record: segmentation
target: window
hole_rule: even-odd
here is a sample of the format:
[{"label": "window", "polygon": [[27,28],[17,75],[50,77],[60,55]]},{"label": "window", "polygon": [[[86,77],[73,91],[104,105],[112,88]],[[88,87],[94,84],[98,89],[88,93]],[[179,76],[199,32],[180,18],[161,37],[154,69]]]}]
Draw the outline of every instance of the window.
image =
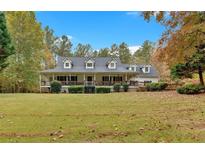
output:
[{"label": "window", "polygon": [[90,59],[86,64],[86,69],[93,69],[94,68],[94,64]]},{"label": "window", "polygon": [[103,76],[102,79],[104,81],[109,81],[109,76]]},{"label": "window", "polygon": [[66,81],[66,76],[57,76],[57,80],[60,81]]},{"label": "window", "polygon": [[70,69],[71,67],[71,61],[66,60],[64,63],[64,68],[66,68]]},{"label": "window", "polygon": [[66,68],[67,67],[70,67],[70,63],[66,62],[68,63],[65,63]]},{"label": "window", "polygon": [[113,79],[113,81],[122,81],[122,77],[120,76],[114,76]]},{"label": "window", "polygon": [[71,76],[71,81],[77,81],[77,76]]},{"label": "window", "polygon": [[135,71],[135,67],[131,67],[131,70],[134,71]]},{"label": "window", "polygon": [[111,69],[115,69],[116,67],[116,62],[113,61],[109,63],[108,68]]},{"label": "window", "polygon": [[149,73],[150,69],[147,65],[144,69],[144,73]]},{"label": "window", "polygon": [[93,67],[93,63],[87,63],[87,67],[91,67],[89,68]]},{"label": "window", "polygon": [[115,67],[115,63],[112,62],[110,65],[112,68]]}]

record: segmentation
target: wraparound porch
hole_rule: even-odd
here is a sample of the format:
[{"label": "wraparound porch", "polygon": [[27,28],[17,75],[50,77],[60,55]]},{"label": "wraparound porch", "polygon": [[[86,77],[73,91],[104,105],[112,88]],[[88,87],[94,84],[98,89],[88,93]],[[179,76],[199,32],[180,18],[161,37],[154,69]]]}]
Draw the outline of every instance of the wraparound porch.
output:
[{"label": "wraparound porch", "polygon": [[116,83],[128,83],[130,78],[137,74],[133,73],[45,73],[40,75],[40,87],[50,87],[50,83],[55,80],[56,80],[62,83],[62,86],[83,85],[87,85],[104,86],[111,86],[115,84]]}]

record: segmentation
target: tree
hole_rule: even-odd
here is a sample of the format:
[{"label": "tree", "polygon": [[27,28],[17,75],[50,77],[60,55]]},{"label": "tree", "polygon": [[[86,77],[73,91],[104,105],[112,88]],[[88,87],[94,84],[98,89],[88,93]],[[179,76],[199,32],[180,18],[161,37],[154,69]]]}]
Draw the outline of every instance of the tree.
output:
[{"label": "tree", "polygon": [[95,50],[93,52],[93,57],[98,57],[98,52],[99,51]]},{"label": "tree", "polygon": [[[152,17],[156,17],[156,21],[165,26],[166,28],[159,41],[157,50],[154,52],[153,57],[154,61],[162,64],[159,66],[166,65],[168,66],[164,67],[169,69],[174,65],[180,63],[184,63],[185,61],[185,57],[191,56],[196,50],[195,51],[195,46],[199,46],[199,45],[204,43],[205,41],[205,12],[190,12],[186,11],[186,12],[179,11],[179,12],[175,11],[169,12],[157,12],[151,11],[153,12],[143,12],[143,17],[144,15],[145,20],[149,21]],[[165,72],[165,70],[161,70],[161,72]]]},{"label": "tree", "polygon": [[55,51],[56,47],[54,46],[56,46],[55,42],[56,38],[54,35],[54,31],[53,30],[48,27],[50,26],[46,26],[44,30],[44,40],[45,46],[44,59],[45,69],[53,68],[55,65]]},{"label": "tree", "polygon": [[110,53],[110,49],[108,48],[103,48],[99,50],[98,57],[107,57],[111,54],[108,53]]},{"label": "tree", "polygon": [[78,57],[83,57],[92,55],[93,50],[90,44],[86,44],[84,45],[80,43],[79,43],[76,48],[75,51],[74,55]]},{"label": "tree", "polygon": [[48,26],[47,25],[44,29],[44,40],[47,47],[49,51],[51,51],[53,54],[55,52],[56,46],[55,42],[57,38],[56,36],[55,38],[54,32],[55,31]]},{"label": "tree", "polygon": [[134,59],[135,63],[137,63],[150,64],[151,56],[154,50],[154,43],[151,42],[147,40],[145,41],[144,42],[141,48],[140,48],[135,52],[133,56],[135,60]]},{"label": "tree", "polygon": [[10,55],[14,54],[14,47],[13,47],[9,33],[7,29],[5,16],[3,12],[0,12],[0,72],[5,68],[8,66],[8,62],[7,59]]},{"label": "tree", "polygon": [[1,77],[5,79],[3,83],[5,88],[9,88],[16,92],[23,92],[34,91],[39,88],[39,72],[42,67],[43,53],[44,46],[43,42],[44,38],[43,31],[42,31],[40,23],[36,21],[35,12],[21,12],[6,12],[7,27],[11,35],[12,41],[14,45],[15,50],[15,54],[9,57],[8,60],[11,64],[2,72]]},{"label": "tree", "polygon": [[186,58],[186,62],[183,64],[178,64],[174,66],[171,70],[171,74],[173,78],[180,78],[187,77],[191,78],[193,73],[198,73],[201,86],[202,85],[204,85],[203,74],[205,67],[205,44],[203,45],[197,46],[196,49],[197,49],[195,53],[190,57]]},{"label": "tree", "polygon": [[56,54],[61,56],[64,57],[68,57],[72,56],[71,47],[72,49],[72,44],[69,38],[67,37],[69,36],[63,35],[62,37],[58,38],[56,38],[55,43],[55,52]]},{"label": "tree", "polygon": [[119,48],[117,44],[113,44],[111,47],[110,52],[110,56],[115,57],[113,58],[118,57],[119,57]]},{"label": "tree", "polygon": [[119,46],[119,56],[122,63],[124,63],[129,64],[131,61],[131,54],[127,44],[123,42],[123,44],[122,42]]}]

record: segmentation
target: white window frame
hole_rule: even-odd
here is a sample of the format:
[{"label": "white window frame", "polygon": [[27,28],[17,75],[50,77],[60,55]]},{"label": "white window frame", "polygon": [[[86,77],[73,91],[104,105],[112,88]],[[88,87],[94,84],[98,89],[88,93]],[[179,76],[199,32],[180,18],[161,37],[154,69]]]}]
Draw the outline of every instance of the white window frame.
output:
[{"label": "white window frame", "polygon": [[[94,62],[90,60],[86,62],[86,69],[94,69]],[[92,66],[88,66],[88,64],[92,64]]]},{"label": "white window frame", "polygon": [[[71,68],[71,61],[67,60],[65,61],[64,62],[64,68],[69,69]],[[69,63],[69,66],[66,66],[67,63]]]},{"label": "white window frame", "polygon": [[[144,66],[143,71],[145,73],[150,73],[150,66]],[[147,72],[146,70],[147,67]]]},{"label": "white window frame", "polygon": [[[108,66],[109,69],[116,69],[116,62],[115,61],[111,61]],[[111,66],[111,64],[114,64],[114,66]]]}]

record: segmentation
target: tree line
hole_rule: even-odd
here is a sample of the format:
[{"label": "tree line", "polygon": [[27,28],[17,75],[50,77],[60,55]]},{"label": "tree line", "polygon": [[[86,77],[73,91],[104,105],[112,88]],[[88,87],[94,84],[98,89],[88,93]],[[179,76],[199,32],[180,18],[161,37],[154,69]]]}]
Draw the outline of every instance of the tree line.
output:
[{"label": "tree line", "polygon": [[103,57],[110,56],[115,57],[119,57],[123,63],[150,63],[150,58],[154,48],[153,43],[149,41],[145,41],[140,49],[138,50],[132,55],[127,44],[123,41],[120,45],[114,44],[110,47],[103,48],[98,51],[93,49],[90,44],[83,44],[79,43],[73,50],[73,45],[71,41],[68,36],[64,35],[59,37],[54,35],[54,31],[48,26],[42,29],[41,23],[36,20],[35,12],[19,12],[0,12],[0,92],[34,92],[39,90],[39,72],[42,70],[51,68],[55,67],[55,60],[57,55],[68,57],[72,56],[85,57],[83,56]]},{"label": "tree line", "polygon": [[[57,55],[65,57],[74,57],[72,56],[79,57],[84,57],[88,56],[93,57],[114,57],[112,58],[118,57],[120,58],[122,63],[127,63],[125,64],[134,63],[150,63],[151,55],[154,49],[154,43],[151,42],[147,40],[143,43],[142,47],[135,51],[136,52],[132,55],[130,50],[127,44],[124,42],[118,45],[114,43],[109,47],[102,48],[98,50],[94,50],[90,44],[84,44],[80,43],[72,50],[73,45],[71,41],[68,36],[64,35],[60,37],[56,37],[53,30],[47,26],[46,26],[44,30],[45,34],[46,45],[48,49],[53,55]],[[49,61],[48,64],[50,64]]]}]

